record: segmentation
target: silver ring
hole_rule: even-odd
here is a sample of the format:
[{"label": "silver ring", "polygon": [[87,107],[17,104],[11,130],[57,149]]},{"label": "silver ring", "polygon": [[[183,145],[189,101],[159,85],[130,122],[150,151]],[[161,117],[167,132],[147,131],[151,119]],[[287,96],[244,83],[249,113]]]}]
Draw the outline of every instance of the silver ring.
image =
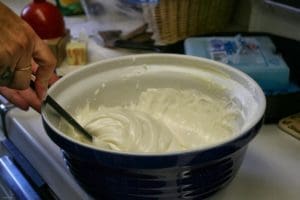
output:
[{"label": "silver ring", "polygon": [[13,72],[10,67],[7,67],[4,72],[0,75],[0,85],[6,86],[7,84],[8,86],[11,81],[13,77]]}]

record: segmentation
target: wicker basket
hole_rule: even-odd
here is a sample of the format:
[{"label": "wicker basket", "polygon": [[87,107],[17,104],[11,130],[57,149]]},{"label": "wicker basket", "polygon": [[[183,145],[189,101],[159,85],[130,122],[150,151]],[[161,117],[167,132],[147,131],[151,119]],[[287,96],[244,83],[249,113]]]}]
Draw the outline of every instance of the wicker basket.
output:
[{"label": "wicker basket", "polygon": [[229,22],[232,16],[237,0],[160,0],[157,5],[147,5],[143,7],[145,17],[150,29],[153,33],[153,38],[157,44],[171,44],[190,36],[213,33],[221,31]]}]

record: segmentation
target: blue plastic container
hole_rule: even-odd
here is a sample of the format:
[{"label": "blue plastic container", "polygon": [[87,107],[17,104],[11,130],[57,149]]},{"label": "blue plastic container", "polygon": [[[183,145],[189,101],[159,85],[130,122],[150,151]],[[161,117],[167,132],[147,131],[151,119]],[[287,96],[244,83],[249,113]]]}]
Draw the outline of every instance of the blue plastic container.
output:
[{"label": "blue plastic container", "polygon": [[225,63],[244,72],[257,81],[264,91],[275,91],[286,90],[289,86],[289,68],[281,56],[276,53],[276,48],[271,39],[265,36],[251,37],[243,37],[239,36],[233,37],[195,37],[189,38],[184,41],[184,46],[185,54],[212,59],[217,61]]}]

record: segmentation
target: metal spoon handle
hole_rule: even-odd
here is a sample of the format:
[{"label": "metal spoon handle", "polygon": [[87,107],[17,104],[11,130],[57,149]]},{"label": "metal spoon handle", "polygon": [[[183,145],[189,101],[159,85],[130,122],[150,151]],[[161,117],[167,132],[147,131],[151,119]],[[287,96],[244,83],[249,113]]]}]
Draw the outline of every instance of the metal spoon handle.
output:
[{"label": "metal spoon handle", "polygon": [[93,137],[75,120],[70,114],[55,101],[51,96],[47,95],[46,100],[45,98],[45,103],[47,103],[55,109],[59,115],[60,115],[69,123],[75,128],[81,132],[89,141],[92,141]]}]

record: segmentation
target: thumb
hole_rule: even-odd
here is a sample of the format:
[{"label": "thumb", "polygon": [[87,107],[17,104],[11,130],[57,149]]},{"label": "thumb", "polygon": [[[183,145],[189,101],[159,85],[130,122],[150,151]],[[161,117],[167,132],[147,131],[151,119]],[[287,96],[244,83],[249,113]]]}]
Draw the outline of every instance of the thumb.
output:
[{"label": "thumb", "polygon": [[42,100],[43,100],[46,94],[50,78],[51,78],[57,63],[56,59],[47,45],[39,38],[37,38],[36,41],[34,48],[32,57],[39,67],[37,69],[35,75],[36,76],[35,83],[35,90],[37,94],[38,97]]}]

